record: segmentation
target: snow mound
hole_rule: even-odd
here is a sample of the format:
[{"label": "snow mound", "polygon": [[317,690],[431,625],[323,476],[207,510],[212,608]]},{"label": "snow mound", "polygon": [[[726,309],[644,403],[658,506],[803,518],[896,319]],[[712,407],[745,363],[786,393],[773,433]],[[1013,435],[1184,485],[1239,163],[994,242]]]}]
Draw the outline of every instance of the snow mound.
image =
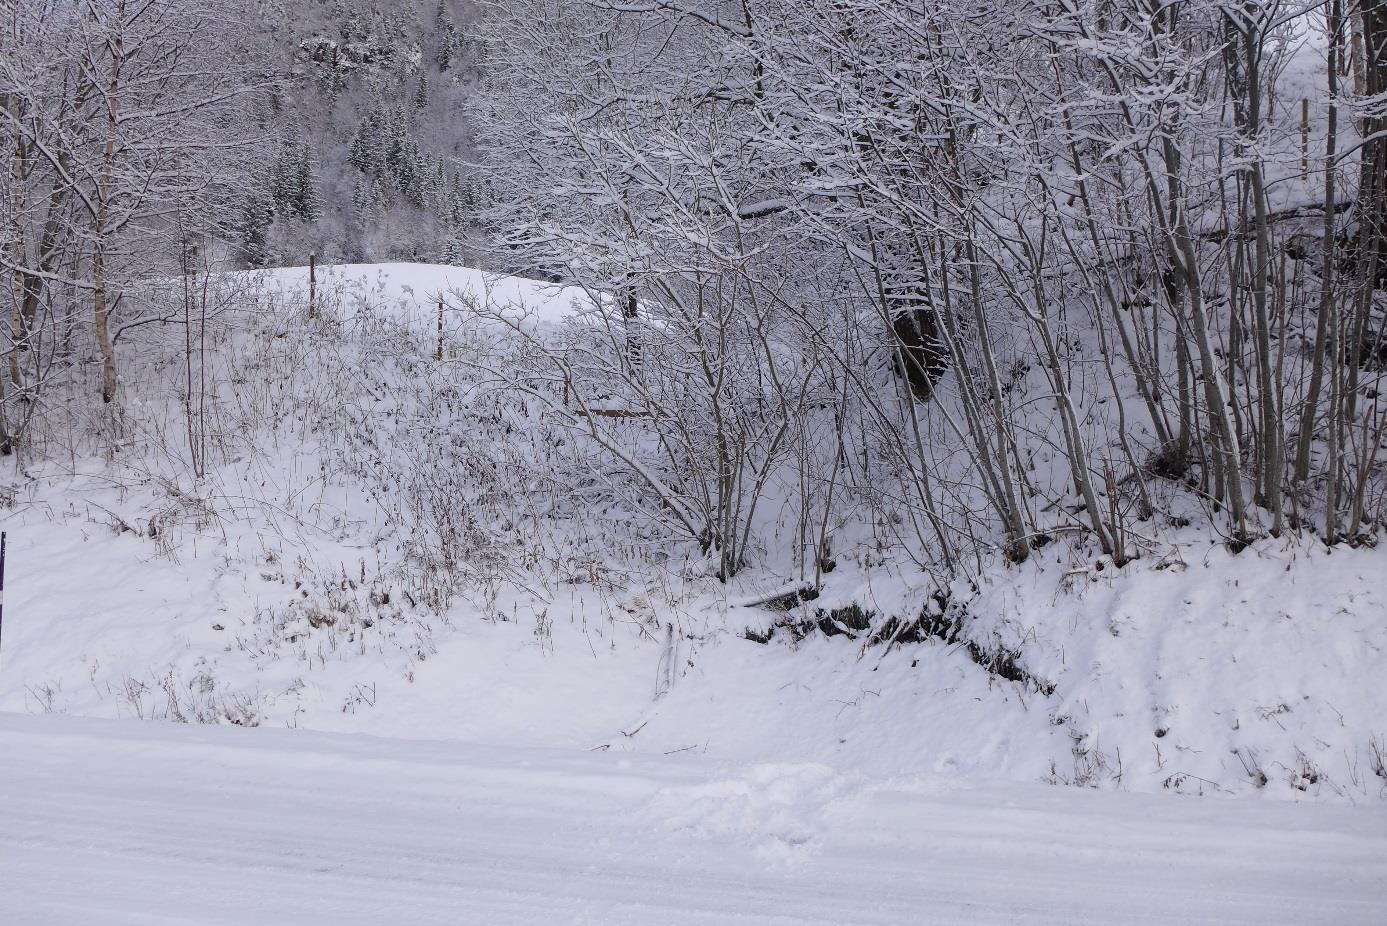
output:
[{"label": "snow mound", "polygon": [[1176,545],[1162,558],[1115,569],[1066,569],[1058,562],[992,577],[968,608],[976,616],[972,634],[1005,651],[1018,653],[1029,671],[1056,684],[1050,719],[1073,739],[1074,767],[1055,769],[1058,779],[1077,782],[1108,776],[1137,788],[1216,793],[1265,790],[1288,796],[1310,793],[1360,799],[1384,792],[1383,745],[1387,740],[1387,690],[1377,682],[1387,661],[1387,594],[1380,580],[1387,568],[1387,550],[1324,545],[1315,538],[1292,537],[1262,541],[1236,555],[1209,541]]},{"label": "snow mound", "polygon": [[[438,300],[445,299],[450,306],[513,311],[539,324],[555,324],[574,314],[576,309],[593,302],[583,289],[456,266],[414,263],[320,265],[315,271],[316,290],[326,298],[343,298],[366,301],[374,307],[392,310],[398,321],[427,324],[436,318]],[[309,290],[309,267],[288,267],[242,272],[244,278],[267,293],[289,298],[306,298]]]},{"label": "snow mound", "polygon": [[751,766],[744,774],[702,784],[661,789],[650,801],[646,811],[655,823],[705,839],[731,838],[752,847],[764,859],[789,861],[812,851],[824,827],[826,813],[848,790],[852,781],[825,764],[813,763],[764,763]]}]

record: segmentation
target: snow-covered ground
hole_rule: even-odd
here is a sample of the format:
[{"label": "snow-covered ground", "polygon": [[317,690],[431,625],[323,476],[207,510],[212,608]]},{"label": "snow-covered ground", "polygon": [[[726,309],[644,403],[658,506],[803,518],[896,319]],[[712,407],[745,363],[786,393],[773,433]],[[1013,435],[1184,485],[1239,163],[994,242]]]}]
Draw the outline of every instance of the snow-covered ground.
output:
[{"label": "snow-covered ground", "polygon": [[[0,525],[9,535],[0,712],[0,925],[82,923],[1126,923],[1377,923],[1387,921],[1387,688],[1387,548],[1326,547],[1310,536],[1263,540],[1234,556],[1205,522],[1164,533],[1162,551],[1119,568],[1056,542],[1019,567],[993,563],[953,590],[960,635],[887,646],[814,628],[816,610],[857,605],[882,617],[916,618],[935,589],[907,558],[845,543],[818,599],[783,612],[758,605],[791,577],[771,556],[724,584],[637,519],[606,515],[577,493],[571,436],[507,396],[488,393],[458,355],[499,344],[467,327],[479,307],[553,324],[593,303],[584,293],[457,268],[384,265],[320,269],[318,317],[308,321],[303,267],[233,276],[258,301],[213,349],[227,388],[207,416],[217,452],[198,478],[182,455],[182,342],[150,348],[124,369],[133,431],[116,454],[51,453],[6,470]],[[1028,680],[990,673],[968,647],[1009,655]],[[438,295],[447,294],[447,357],[435,360]],[[256,726],[257,730],[130,723],[134,719]]]},{"label": "snow-covered ground", "polygon": [[867,780],[818,764],[728,765],[686,752],[668,757],[401,740],[284,731],[172,726],[0,714],[0,920],[8,926],[112,924],[529,924],[1072,924],[1076,923],[1379,924],[1387,920],[1387,809],[1190,800],[921,777]]},{"label": "snow-covered ground", "polygon": [[[449,265],[410,263],[326,265],[316,268],[314,275],[316,292],[329,302],[345,301],[348,310],[353,305],[369,305],[378,310],[386,308],[402,320],[428,325],[434,322],[440,297],[452,307],[521,308],[530,319],[540,322],[555,322],[592,303],[591,296],[580,289]],[[245,282],[261,288],[268,295],[284,298],[305,297],[310,287],[310,270],[306,267],[286,267],[237,273]]]},{"label": "snow-covered ground", "polygon": [[[551,582],[547,589],[511,590],[491,604],[465,595],[441,619],[378,593],[400,579],[380,573],[366,527],[355,524],[342,539],[296,508],[303,520],[254,500],[259,482],[242,474],[222,497],[245,497],[248,516],[275,515],[273,524],[227,517],[200,528],[165,526],[154,538],[119,528],[117,520],[143,530],[170,502],[82,477],[65,477],[0,523],[9,533],[8,590],[0,665],[0,710],[145,719],[256,723],[335,732],[655,754],[688,748],[722,761],[823,763],[868,776],[926,773],[1283,800],[1380,801],[1387,786],[1380,764],[1387,737],[1387,693],[1378,682],[1387,659],[1387,604],[1381,582],[1387,550],[1339,548],[1330,553],[1314,541],[1268,541],[1233,557],[1213,544],[1188,541],[1178,562],[1081,572],[1041,561],[986,576],[975,604],[978,635],[1021,650],[1025,666],[1056,688],[1051,695],[987,674],[958,646],[934,640],[889,650],[815,632],[792,646],[780,637],[758,645],[737,632],[775,617],[763,609],[728,605],[768,580],[755,572],[731,587],[662,588],[650,575],[621,574],[610,584]],[[893,613],[907,613],[912,576],[898,567],[843,565],[816,606],[858,600]],[[361,508],[329,491],[312,503],[326,517]],[[343,592],[334,584],[366,568],[361,590]],[[661,620],[679,623],[673,654]]]}]

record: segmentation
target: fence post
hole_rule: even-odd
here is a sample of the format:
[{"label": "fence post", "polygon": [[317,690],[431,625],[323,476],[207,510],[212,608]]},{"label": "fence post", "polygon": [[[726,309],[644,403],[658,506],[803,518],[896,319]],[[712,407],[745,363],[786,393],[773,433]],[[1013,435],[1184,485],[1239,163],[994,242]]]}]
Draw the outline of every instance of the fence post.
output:
[{"label": "fence post", "polygon": [[3,626],[3,605],[4,573],[6,549],[6,532],[0,530],[0,636],[2,636]]},{"label": "fence post", "polygon": [[1310,133],[1309,104],[1308,98],[1302,98],[1301,105],[1301,176],[1303,181],[1308,180],[1309,162],[1309,137]]},{"label": "fence post", "polygon": [[444,300],[440,298],[438,302],[437,331],[437,343],[435,359],[442,362],[444,355]]},{"label": "fence post", "polygon": [[309,296],[308,315],[311,319],[316,316],[316,255],[311,253],[309,264]]}]

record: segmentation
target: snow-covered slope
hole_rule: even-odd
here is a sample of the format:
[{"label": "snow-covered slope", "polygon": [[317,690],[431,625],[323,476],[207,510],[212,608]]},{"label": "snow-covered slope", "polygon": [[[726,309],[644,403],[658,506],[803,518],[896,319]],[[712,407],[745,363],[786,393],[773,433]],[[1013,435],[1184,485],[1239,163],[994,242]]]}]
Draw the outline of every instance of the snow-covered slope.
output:
[{"label": "snow-covered slope", "polygon": [[[1265,540],[1235,556],[1197,524],[1170,537],[1164,554],[1117,567],[1099,560],[1076,565],[1059,543],[1019,567],[992,564],[952,591],[952,605],[931,630],[892,647],[825,631],[820,611],[851,605],[913,622],[935,589],[915,566],[867,547],[843,553],[820,598],[782,613],[742,604],[786,583],[770,561],[723,585],[635,519],[608,516],[580,497],[575,444],[509,396],[490,393],[460,360],[434,361],[437,293],[468,293],[494,310],[523,302],[537,319],[556,324],[583,305],[582,294],[456,268],[393,266],[320,269],[318,322],[305,322],[306,269],[244,274],[235,284],[255,291],[255,307],[216,348],[234,386],[216,404],[217,464],[199,480],[177,452],[183,406],[160,389],[180,374],[181,335],[166,363],[130,368],[126,386],[152,424],[111,460],[88,456],[32,462],[8,471],[9,592],[0,660],[0,710],[281,726],[378,735],[651,754],[696,754],[724,762],[806,762],[873,779],[920,774],[1043,781],[1126,790],[1365,802],[1387,794],[1387,690],[1380,683],[1387,652],[1386,550],[1323,546],[1312,538]],[[449,332],[467,327],[468,299],[451,299]],[[1001,655],[1015,671],[984,667]]]},{"label": "snow-covered slope", "polygon": [[[438,299],[443,299],[451,306],[472,306],[498,309],[509,308],[537,323],[554,323],[572,314],[576,308],[591,303],[591,297],[581,289],[449,265],[402,263],[348,264],[317,267],[314,273],[316,288],[326,301],[345,300],[348,311],[352,305],[367,304],[396,312],[401,319],[427,325],[435,322]],[[310,272],[308,267],[286,267],[235,274],[249,284],[279,299],[302,299],[308,297]]]}]

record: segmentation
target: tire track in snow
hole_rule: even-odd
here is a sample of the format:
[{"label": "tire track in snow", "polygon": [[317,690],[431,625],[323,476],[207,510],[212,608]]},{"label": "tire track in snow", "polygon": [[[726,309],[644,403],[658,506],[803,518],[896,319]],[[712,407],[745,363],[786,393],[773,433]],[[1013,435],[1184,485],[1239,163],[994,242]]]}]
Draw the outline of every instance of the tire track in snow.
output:
[{"label": "tire track in snow", "polygon": [[786,765],[730,769],[687,757],[648,758],[258,730],[210,729],[0,715],[0,921],[9,926],[104,923],[289,924],[649,924],[1212,923],[1381,923],[1387,916],[1387,810],[1099,794],[1039,787],[974,788],[955,782],[867,782],[818,766]]}]

